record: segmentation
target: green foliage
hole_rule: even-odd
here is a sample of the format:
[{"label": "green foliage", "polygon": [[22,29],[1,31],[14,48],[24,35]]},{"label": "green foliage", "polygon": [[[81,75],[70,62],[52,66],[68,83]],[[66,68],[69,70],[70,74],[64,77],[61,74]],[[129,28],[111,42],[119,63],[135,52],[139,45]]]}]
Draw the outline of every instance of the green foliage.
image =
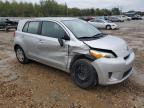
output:
[{"label": "green foliage", "polygon": [[121,14],[121,10],[120,12],[119,8],[112,8],[111,13],[112,11],[112,15],[120,15]]},{"label": "green foliage", "polygon": [[40,0],[40,2],[39,4],[35,4],[24,2],[15,2],[15,0],[14,0],[11,2],[5,1],[7,2],[0,1],[0,17],[40,17],[59,16],[91,16],[100,15],[98,16],[106,15],[104,16],[111,15],[119,15],[121,13],[119,9],[120,8],[113,8],[112,10],[104,9],[93,9],[95,8],[87,9],[69,8],[68,8],[66,3],[64,4],[59,4],[54,0]]}]

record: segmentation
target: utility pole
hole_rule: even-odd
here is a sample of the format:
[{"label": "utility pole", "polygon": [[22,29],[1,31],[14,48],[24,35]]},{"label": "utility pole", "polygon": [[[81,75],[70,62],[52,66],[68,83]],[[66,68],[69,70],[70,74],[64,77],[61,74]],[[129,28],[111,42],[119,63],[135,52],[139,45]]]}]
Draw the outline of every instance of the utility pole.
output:
[{"label": "utility pole", "polygon": [[66,15],[68,18],[68,10],[67,3],[65,1],[65,7]]}]

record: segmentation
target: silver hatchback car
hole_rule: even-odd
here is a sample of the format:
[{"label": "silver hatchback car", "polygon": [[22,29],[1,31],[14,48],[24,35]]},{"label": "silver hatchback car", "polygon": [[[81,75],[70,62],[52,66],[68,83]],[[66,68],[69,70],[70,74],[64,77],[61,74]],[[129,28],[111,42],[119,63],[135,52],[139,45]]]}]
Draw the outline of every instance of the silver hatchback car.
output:
[{"label": "silver hatchback car", "polygon": [[74,18],[37,18],[35,19],[21,20],[18,25],[18,29],[15,33],[14,44],[14,49],[16,53],[16,56],[19,62],[23,64],[29,63],[30,59],[38,62],[67,72],[71,74],[72,78],[77,85],[82,88],[87,88],[92,87],[98,84],[103,85],[107,85],[116,84],[121,82],[127,79],[133,72],[132,66],[135,56],[132,50],[128,46],[125,41],[119,38],[113,36],[107,35],[101,32],[90,24],[82,20]]}]

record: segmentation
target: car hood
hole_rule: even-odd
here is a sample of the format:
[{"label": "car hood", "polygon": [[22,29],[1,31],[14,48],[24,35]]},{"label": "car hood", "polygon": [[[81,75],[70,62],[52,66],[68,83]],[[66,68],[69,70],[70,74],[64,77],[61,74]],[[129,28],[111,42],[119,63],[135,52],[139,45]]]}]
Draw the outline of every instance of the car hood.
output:
[{"label": "car hood", "polygon": [[109,50],[114,51],[112,52],[116,53],[117,56],[123,57],[127,56],[130,52],[127,45],[125,41],[119,38],[113,36],[107,35],[109,36],[106,36],[102,38],[96,40],[86,41],[83,42],[92,48],[102,49]]}]

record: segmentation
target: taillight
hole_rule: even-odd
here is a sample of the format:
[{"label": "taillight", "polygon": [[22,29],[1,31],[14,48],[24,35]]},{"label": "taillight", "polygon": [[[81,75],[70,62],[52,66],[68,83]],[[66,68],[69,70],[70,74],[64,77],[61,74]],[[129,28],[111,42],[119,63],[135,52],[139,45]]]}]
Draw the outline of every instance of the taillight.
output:
[{"label": "taillight", "polygon": [[15,37],[15,32],[14,30],[13,37]]}]

